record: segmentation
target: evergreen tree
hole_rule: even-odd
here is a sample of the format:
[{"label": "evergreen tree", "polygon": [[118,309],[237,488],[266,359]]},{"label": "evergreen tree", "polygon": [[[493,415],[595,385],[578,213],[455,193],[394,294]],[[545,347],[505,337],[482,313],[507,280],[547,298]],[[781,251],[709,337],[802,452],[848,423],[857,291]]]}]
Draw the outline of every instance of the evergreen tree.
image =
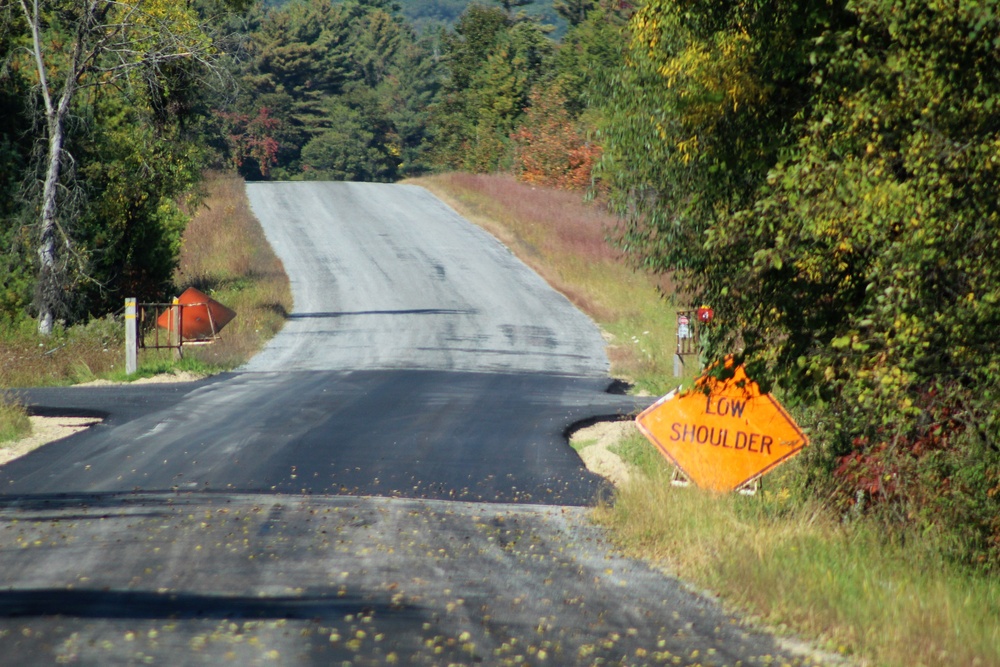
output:
[{"label": "evergreen tree", "polygon": [[528,104],[531,89],[549,69],[554,50],[546,29],[535,20],[513,20],[504,9],[472,4],[461,18],[454,32],[445,35],[443,41],[448,76],[442,90],[442,100],[434,112],[435,159],[439,164],[479,171],[490,171],[510,165],[509,138]]},{"label": "evergreen tree", "polygon": [[436,66],[425,44],[418,42],[413,32],[398,15],[394,4],[380,0],[351,1],[335,5],[323,0],[305,0],[260,13],[250,30],[252,58],[243,77],[246,90],[236,113],[222,114],[246,126],[265,109],[273,122],[263,140],[241,135],[248,141],[268,141],[274,148],[274,167],[262,169],[258,158],[243,159],[248,151],[237,151],[230,157],[240,164],[241,173],[251,178],[328,178],[384,181],[397,179],[404,169],[419,168],[426,135],[423,119],[439,85]]}]

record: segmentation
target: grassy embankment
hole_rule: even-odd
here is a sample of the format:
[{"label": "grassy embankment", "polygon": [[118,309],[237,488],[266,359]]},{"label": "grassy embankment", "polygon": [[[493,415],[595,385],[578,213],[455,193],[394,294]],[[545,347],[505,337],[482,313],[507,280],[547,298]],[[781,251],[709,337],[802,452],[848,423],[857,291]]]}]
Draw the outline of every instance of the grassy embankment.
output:
[{"label": "grassy embankment", "polygon": [[[794,503],[784,486],[785,478],[797,474],[795,461],[767,478],[763,491],[754,497],[723,497],[671,486],[668,465],[637,431],[618,447],[618,453],[637,467],[631,482],[617,491],[614,505],[598,508],[595,519],[611,528],[618,545],[629,554],[654,561],[772,627],[809,638],[828,651],[852,655],[862,663],[874,665],[1000,665],[1000,578],[943,563],[932,545],[918,540],[900,541],[873,531],[862,522],[845,523],[819,504],[805,507]],[[673,308],[659,297],[650,280],[629,271],[603,243],[603,230],[613,222],[580,202],[580,196],[529,187],[507,178],[453,174],[416,180],[495,235],[615,337],[611,353],[614,374],[631,378],[637,386],[659,393],[672,386]]]},{"label": "grassy embankment", "polygon": [[209,195],[185,232],[180,262],[175,281],[179,288],[196,287],[237,312],[237,317],[223,331],[221,340],[211,345],[187,349],[185,355],[193,361],[220,370],[235,368],[245,362],[281,329],[292,306],[291,289],[280,260],[275,256],[249,206],[242,179],[234,175],[212,174],[207,181]]},{"label": "grassy embankment", "polygon": [[[250,209],[241,179],[232,175],[210,174],[205,182],[206,196],[186,230],[175,282],[180,290],[193,285],[236,311],[238,317],[224,329],[221,340],[211,345],[185,349],[185,359],[176,362],[169,351],[141,351],[138,372],[129,378],[124,372],[124,322],[122,312],[84,325],[57,328],[51,336],[41,337],[36,333],[34,321],[27,320],[0,331],[0,388],[74,384],[99,379],[126,381],[177,370],[208,374],[236,367],[245,361],[281,328],[286,313],[291,309],[291,290],[279,260],[275,257]],[[25,435],[29,427],[24,412],[17,404],[0,404],[0,443]]]}]

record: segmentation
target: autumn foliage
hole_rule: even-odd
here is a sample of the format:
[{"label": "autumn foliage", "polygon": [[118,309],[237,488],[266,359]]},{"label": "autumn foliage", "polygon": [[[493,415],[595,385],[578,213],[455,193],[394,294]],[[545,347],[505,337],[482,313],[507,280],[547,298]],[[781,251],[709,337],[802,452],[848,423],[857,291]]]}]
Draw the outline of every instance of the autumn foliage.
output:
[{"label": "autumn foliage", "polygon": [[274,135],[281,126],[281,121],[272,116],[269,107],[261,106],[254,115],[236,112],[219,112],[219,116],[224,124],[224,134],[234,167],[238,169],[248,161],[253,161],[262,177],[267,178],[271,167],[277,163],[279,144]]},{"label": "autumn foliage", "polygon": [[592,185],[591,172],[601,153],[599,146],[582,135],[567,113],[563,96],[552,89],[537,89],[531,96],[531,106],[525,110],[525,121],[511,136],[515,152],[515,169],[520,180],[530,183],[567,189],[582,189]]}]

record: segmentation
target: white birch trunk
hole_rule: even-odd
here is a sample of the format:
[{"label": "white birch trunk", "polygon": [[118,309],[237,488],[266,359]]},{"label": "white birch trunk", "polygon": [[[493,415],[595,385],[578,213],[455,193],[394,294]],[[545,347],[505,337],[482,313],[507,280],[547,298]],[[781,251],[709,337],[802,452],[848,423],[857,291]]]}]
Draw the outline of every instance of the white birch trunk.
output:
[{"label": "white birch trunk", "polygon": [[[41,95],[44,103],[47,137],[46,169],[43,187],[37,253],[39,264],[37,301],[39,333],[51,334],[57,308],[63,298],[61,257],[73,251],[66,221],[59,219],[59,193],[65,157],[65,126],[74,95],[81,86],[103,85],[126,78],[130,72],[148,63],[162,63],[170,60],[193,59],[211,68],[211,45],[197,39],[185,41],[185,33],[175,33],[169,21],[144,15],[144,1],[139,0],[131,5],[110,0],[79,0],[72,50],[55,71],[66,71],[60,89],[51,85],[43,52],[43,17],[40,7],[46,0],[17,0],[31,32],[33,57],[37,71]],[[132,31],[158,30],[160,42],[147,52],[137,50]],[[104,78],[97,82],[81,83],[87,71],[98,73]],[[96,63],[102,54],[112,54],[111,63],[100,66]],[[123,10],[123,14],[107,22],[114,10]]]},{"label": "white birch trunk", "polygon": [[39,315],[38,332],[44,335],[50,334],[53,327],[57,285],[56,247],[57,227],[57,202],[64,136],[65,109],[68,110],[69,95],[64,93],[61,103],[53,115],[48,118],[49,148],[45,182],[43,186],[41,224],[39,232],[39,245],[37,251],[40,265],[39,278]]},{"label": "white birch trunk", "polygon": [[39,0],[32,0],[30,7],[27,0],[20,0],[20,5],[31,28],[33,52],[45,109],[48,144],[46,172],[42,196],[42,207],[37,254],[39,259],[38,308],[38,332],[48,336],[52,331],[57,300],[56,294],[59,288],[57,271],[58,193],[62,165],[65,130],[65,121],[75,89],[82,44],[79,33],[73,51],[73,57],[67,72],[63,90],[56,105],[53,101],[53,96],[49,86],[47,71],[42,54]]}]

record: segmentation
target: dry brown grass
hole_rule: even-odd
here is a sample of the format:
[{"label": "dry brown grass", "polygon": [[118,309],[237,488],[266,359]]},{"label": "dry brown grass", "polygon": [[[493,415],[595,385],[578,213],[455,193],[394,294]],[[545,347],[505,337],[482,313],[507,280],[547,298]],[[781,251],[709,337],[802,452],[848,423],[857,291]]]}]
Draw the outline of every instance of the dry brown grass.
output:
[{"label": "dry brown grass", "polygon": [[449,173],[420,179],[415,182],[427,188],[498,238],[552,285],[584,311],[599,319],[606,319],[614,316],[589,289],[572,279],[572,264],[615,264],[621,261],[605,238],[618,222],[597,207],[585,204],[580,193],[563,191],[521,183],[511,176],[459,173]]},{"label": "dry brown grass", "polygon": [[226,173],[212,173],[207,176],[206,184],[208,195],[185,231],[180,264],[174,279],[180,289],[193,286],[236,311],[238,316],[223,330],[221,340],[211,345],[186,349],[185,354],[212,365],[231,368],[242,364],[261,348],[282,326],[292,307],[291,289],[282,265],[268,243],[261,227],[250,209],[242,178]]},{"label": "dry brown grass", "polygon": [[455,187],[482,195],[481,206],[507,223],[508,227],[516,233],[521,241],[535,240],[540,246],[541,251],[549,255],[561,254],[572,255],[583,261],[606,261],[615,262],[621,259],[620,254],[606,242],[607,235],[619,223],[599,207],[585,204],[579,192],[562,191],[523,183],[511,176],[451,173],[432,178],[432,181],[452,183]]}]

